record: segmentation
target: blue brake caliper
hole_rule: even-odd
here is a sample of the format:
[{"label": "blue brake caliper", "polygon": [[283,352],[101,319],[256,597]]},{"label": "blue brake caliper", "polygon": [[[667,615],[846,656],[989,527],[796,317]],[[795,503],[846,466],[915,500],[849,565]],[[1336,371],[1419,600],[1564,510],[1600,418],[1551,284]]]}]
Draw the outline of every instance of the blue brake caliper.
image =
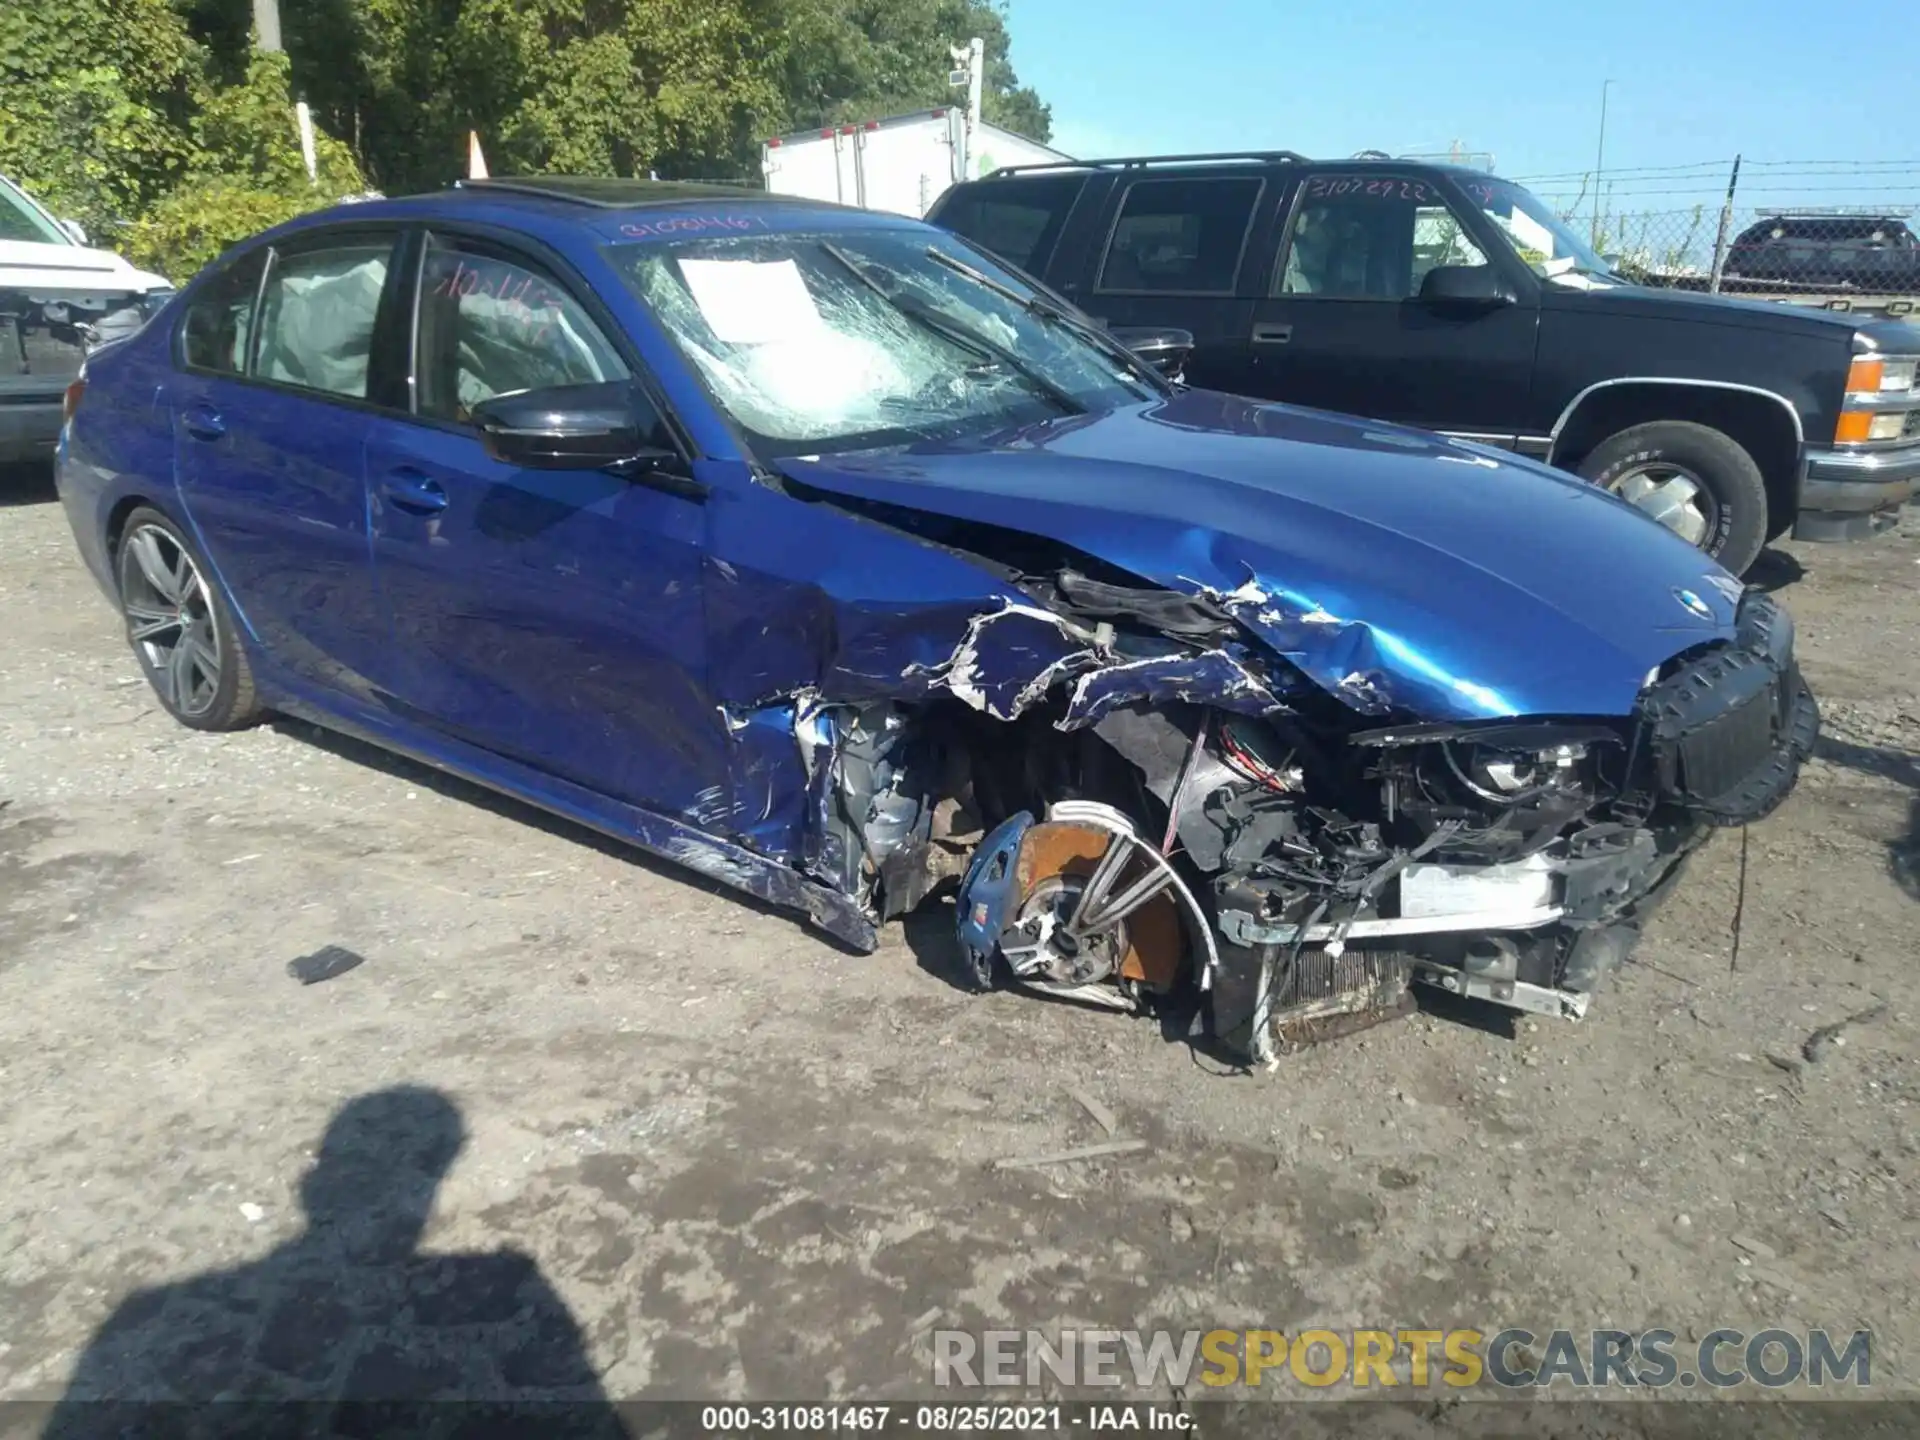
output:
[{"label": "blue brake caliper", "polygon": [[959,942],[966,961],[967,978],[977,990],[991,989],[994,955],[1007,920],[1009,907],[1016,899],[1015,863],[1025,834],[1035,822],[1031,814],[1022,810],[1002,823],[981,843],[970,862],[959,893],[957,908]]}]

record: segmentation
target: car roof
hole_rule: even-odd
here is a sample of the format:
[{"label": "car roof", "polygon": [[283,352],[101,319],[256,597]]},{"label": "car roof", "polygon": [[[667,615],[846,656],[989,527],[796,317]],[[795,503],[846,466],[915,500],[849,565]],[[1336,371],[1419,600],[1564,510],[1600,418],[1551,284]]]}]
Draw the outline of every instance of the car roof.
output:
[{"label": "car roof", "polygon": [[[448,221],[464,218],[521,229],[551,241],[584,234],[607,240],[712,228],[793,229],[821,220],[841,228],[921,225],[907,217],[739,186],[601,177],[570,176],[459,180],[444,189],[400,196],[350,200],[305,214],[249,237],[242,245],[271,242],[320,227]],[[742,214],[756,217],[751,227],[739,224]]]}]

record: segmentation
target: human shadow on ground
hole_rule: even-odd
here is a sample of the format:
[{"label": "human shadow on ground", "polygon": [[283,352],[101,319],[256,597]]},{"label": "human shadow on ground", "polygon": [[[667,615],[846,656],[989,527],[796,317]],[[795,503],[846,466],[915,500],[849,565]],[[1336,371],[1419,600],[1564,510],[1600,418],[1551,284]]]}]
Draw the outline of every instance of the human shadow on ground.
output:
[{"label": "human shadow on ground", "polygon": [[514,1250],[428,1255],[418,1249],[439,1185],[465,1141],[460,1112],[449,1098],[431,1089],[401,1086],[358,1096],[336,1112],[300,1190],[307,1228],[259,1260],[133,1293],[93,1336],[44,1432],[48,1440],[78,1440],[125,1434],[460,1433],[623,1436],[627,1433],[603,1393],[578,1325],[531,1257]]}]

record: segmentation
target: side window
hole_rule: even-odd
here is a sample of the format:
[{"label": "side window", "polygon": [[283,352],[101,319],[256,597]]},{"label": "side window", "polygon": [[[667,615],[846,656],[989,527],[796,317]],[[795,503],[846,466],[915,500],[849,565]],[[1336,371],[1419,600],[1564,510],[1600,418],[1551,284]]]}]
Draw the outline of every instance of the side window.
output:
[{"label": "side window", "polygon": [[560,285],[528,260],[508,259],[462,241],[430,236],[421,263],[414,370],[417,414],[465,423],[473,406],[493,396],[532,389],[626,379],[631,373],[597,325]]},{"label": "side window", "polygon": [[1435,189],[1419,181],[1316,176],[1307,183],[1292,223],[1285,259],[1277,274],[1276,294],[1400,300],[1417,297],[1428,272],[1440,266],[1483,266],[1489,261]]},{"label": "side window", "polygon": [[1047,263],[1074,204],[1086,182],[1083,176],[980,183],[956,192],[951,202],[940,210],[937,224],[972,241],[1018,268],[1038,274]]},{"label": "side window", "polygon": [[258,348],[252,372],[254,377],[342,397],[366,399],[369,364],[375,324],[392,257],[393,241],[383,238],[343,237],[330,243],[272,255],[261,297]]},{"label": "side window", "polygon": [[241,257],[208,280],[187,307],[181,327],[181,361],[187,368],[219,374],[241,375],[246,371],[261,273],[266,261],[266,251],[261,248]]},{"label": "side window", "polygon": [[1409,295],[1418,295],[1428,271],[1440,267],[1476,267],[1488,265],[1488,259],[1468,235],[1458,217],[1445,205],[1418,206],[1413,213],[1413,258]]},{"label": "side window", "polygon": [[1102,266],[1098,288],[1107,291],[1229,294],[1233,291],[1246,236],[1263,181],[1252,178],[1138,180],[1128,187]]}]

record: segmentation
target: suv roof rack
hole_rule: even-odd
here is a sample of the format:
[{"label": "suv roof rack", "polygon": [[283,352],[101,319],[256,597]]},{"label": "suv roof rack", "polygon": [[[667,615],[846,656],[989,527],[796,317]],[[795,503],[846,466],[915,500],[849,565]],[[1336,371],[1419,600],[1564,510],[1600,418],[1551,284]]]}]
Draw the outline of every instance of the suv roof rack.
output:
[{"label": "suv roof rack", "polygon": [[1761,217],[1775,219],[1823,218],[1872,218],[1903,219],[1912,214],[1911,207],[1904,209],[1879,206],[1793,206],[1756,211]]},{"label": "suv roof rack", "polygon": [[1080,169],[1104,170],[1143,168],[1166,164],[1247,162],[1300,164],[1311,163],[1310,157],[1290,150],[1218,152],[1055,161],[999,167],[983,178],[992,179],[1019,173]]}]

